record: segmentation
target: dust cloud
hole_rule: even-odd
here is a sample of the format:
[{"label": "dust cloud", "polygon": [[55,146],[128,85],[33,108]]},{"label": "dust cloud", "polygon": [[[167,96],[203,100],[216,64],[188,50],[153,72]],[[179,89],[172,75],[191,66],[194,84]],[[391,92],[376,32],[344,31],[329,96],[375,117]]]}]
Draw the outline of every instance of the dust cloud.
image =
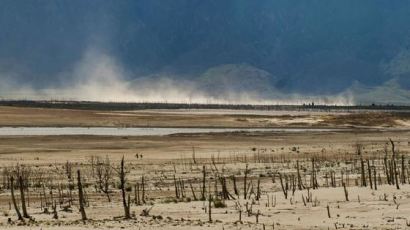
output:
[{"label": "dust cloud", "polygon": [[347,93],[342,93],[337,95],[319,96],[310,96],[294,94],[289,94],[278,91],[272,93],[272,95],[261,95],[257,92],[239,92],[228,90],[222,95],[214,95],[201,89],[199,85],[193,81],[183,80],[175,80],[166,76],[152,78],[143,76],[136,78],[138,80],[127,80],[133,79],[130,75],[114,57],[98,49],[90,48],[84,54],[82,58],[74,67],[71,71],[61,73],[57,78],[62,79],[57,86],[35,89],[29,85],[13,81],[13,74],[7,73],[0,73],[0,99],[7,100],[64,100],[114,102],[148,102],[171,103],[196,103],[221,104],[298,104],[309,103],[335,105],[354,105],[354,95]]}]

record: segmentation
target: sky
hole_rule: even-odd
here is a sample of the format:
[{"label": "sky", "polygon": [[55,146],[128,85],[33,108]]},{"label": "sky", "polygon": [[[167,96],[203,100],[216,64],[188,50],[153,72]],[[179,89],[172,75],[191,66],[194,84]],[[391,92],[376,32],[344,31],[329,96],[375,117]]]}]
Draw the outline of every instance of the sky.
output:
[{"label": "sky", "polygon": [[47,0],[37,1],[15,0],[1,0],[0,6],[0,99],[34,99],[83,100],[101,101],[211,103],[296,104],[312,101],[325,104],[410,104],[410,2],[404,1],[370,0],[355,1],[323,0],[300,1],[294,0],[175,0],[171,1],[151,0]]}]

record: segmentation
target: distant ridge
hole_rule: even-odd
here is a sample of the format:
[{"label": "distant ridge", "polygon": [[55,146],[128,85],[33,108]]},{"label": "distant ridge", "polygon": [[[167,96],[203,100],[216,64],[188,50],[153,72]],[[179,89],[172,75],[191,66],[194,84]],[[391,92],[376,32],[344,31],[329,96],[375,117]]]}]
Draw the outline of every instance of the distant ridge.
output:
[{"label": "distant ridge", "polygon": [[348,106],[326,105],[262,105],[240,104],[194,104],[172,103],[129,103],[107,102],[79,101],[43,101],[21,100],[0,100],[0,106],[28,107],[37,108],[71,109],[88,110],[104,110],[108,111],[113,110],[133,110],[156,109],[220,109],[243,110],[270,110],[303,111],[363,111],[387,111],[410,112],[410,106],[382,105],[364,105]]}]

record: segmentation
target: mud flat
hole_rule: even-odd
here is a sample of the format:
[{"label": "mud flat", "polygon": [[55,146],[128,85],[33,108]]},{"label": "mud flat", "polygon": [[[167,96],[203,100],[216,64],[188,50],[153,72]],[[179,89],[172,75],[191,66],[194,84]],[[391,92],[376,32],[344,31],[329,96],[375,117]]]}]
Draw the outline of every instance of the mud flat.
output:
[{"label": "mud flat", "polygon": [[145,128],[147,127],[139,128],[129,128],[91,127],[87,128],[83,127],[15,127],[17,128],[9,127],[0,127],[0,136],[65,136],[80,135],[103,136],[159,136],[181,134],[196,134],[219,133],[230,133],[245,132],[249,133],[260,132],[311,132],[348,131],[352,129],[308,128]]},{"label": "mud flat", "polygon": [[[5,132],[13,129],[26,131],[25,135],[0,135],[0,229],[181,229],[407,229],[410,222],[410,131],[395,123],[389,123],[397,119],[406,121],[406,115],[368,114],[374,118],[374,126],[362,120],[366,115],[320,115],[329,124],[315,131],[310,124],[300,129],[283,124],[284,129],[298,130],[294,132],[253,128],[239,131],[231,127],[236,132],[203,132],[181,132],[181,128],[169,128],[173,133],[154,133],[150,135],[104,135],[82,135],[85,133],[61,133],[51,135],[41,132],[36,135],[27,135],[30,128],[12,128],[6,125]],[[63,111],[46,112],[41,110],[32,124],[43,124],[40,130],[53,129],[51,124],[83,124],[93,112],[85,114],[80,111],[68,111],[67,114],[82,115],[63,118]],[[31,218],[19,221],[11,199],[10,177],[17,179],[21,177],[27,211]],[[18,110],[12,111],[1,110],[0,121],[4,124],[11,122],[10,113],[14,114],[14,124],[23,125],[28,117]],[[130,205],[130,218],[125,219],[120,178],[121,161],[124,156],[125,171],[124,194]],[[81,172],[81,183],[87,220],[83,221],[79,208],[80,203],[77,170]],[[144,115],[153,120],[165,117],[152,111],[136,112],[140,118]],[[20,187],[15,181],[14,192],[20,213],[22,209]],[[187,124],[199,124],[196,116],[184,118]],[[224,124],[220,118],[206,118],[218,125]],[[110,132],[124,129],[113,126],[106,129]],[[106,117],[100,118],[110,120],[111,115],[97,115]],[[166,120],[166,125],[172,125],[173,120]],[[176,118],[167,111],[166,117]],[[256,115],[242,115],[250,119]],[[204,131],[204,127],[190,129]],[[147,128],[136,128],[143,133]],[[67,127],[70,132],[78,128]],[[91,131],[108,128],[97,127]],[[60,123],[55,119],[62,115]],[[294,115],[282,119],[293,119]],[[177,124],[185,123],[176,119]],[[129,122],[138,123],[138,119]],[[81,130],[89,129],[80,126]]]},{"label": "mud flat", "polygon": [[313,111],[264,111],[242,110],[169,110],[108,111],[94,110],[52,109],[0,106],[0,127],[117,127],[121,128],[130,127],[168,127],[173,128],[177,127],[200,128],[347,128],[361,128],[365,127],[380,128],[410,128],[410,113],[406,112],[376,111],[348,112],[328,112],[328,113]]}]

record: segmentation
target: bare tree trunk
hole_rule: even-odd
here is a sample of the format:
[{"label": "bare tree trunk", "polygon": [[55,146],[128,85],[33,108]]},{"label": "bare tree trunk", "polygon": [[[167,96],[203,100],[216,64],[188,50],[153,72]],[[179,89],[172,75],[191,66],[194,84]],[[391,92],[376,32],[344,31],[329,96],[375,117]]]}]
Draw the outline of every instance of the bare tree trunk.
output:
[{"label": "bare tree trunk", "polygon": [[235,175],[231,175],[233,176],[231,177],[233,182],[233,186],[235,195],[238,196],[239,196],[238,189],[237,188]]},{"label": "bare tree trunk", "polygon": [[19,177],[19,185],[21,201],[23,214],[23,217],[27,218],[31,218],[30,217],[27,212],[25,199],[24,188],[23,179],[21,175]]},{"label": "bare tree trunk", "polygon": [[195,156],[195,147],[192,147],[192,153],[193,163],[196,164],[197,164]]},{"label": "bare tree trunk", "polygon": [[53,213],[53,219],[58,219],[57,206],[56,202],[54,201],[52,205]]},{"label": "bare tree trunk", "polygon": [[181,197],[184,198],[185,198],[185,190],[184,181],[180,179],[179,180],[179,185],[181,193]]},{"label": "bare tree trunk", "polygon": [[208,221],[211,222],[212,222],[212,210],[211,212],[212,208],[212,196],[209,192],[208,207]]},{"label": "bare tree trunk", "polygon": [[404,184],[406,183],[406,167],[404,165],[404,156],[402,153],[401,158],[401,183]]},{"label": "bare tree trunk", "polygon": [[279,176],[281,187],[285,197],[286,200],[287,198],[288,192],[283,183],[282,175],[283,174],[279,173]]},{"label": "bare tree trunk", "polygon": [[406,171],[405,166],[405,162],[404,155],[402,155],[401,158],[402,158],[401,161],[401,166],[402,170],[401,168],[402,173],[401,180],[402,184],[405,184],[406,182],[406,177],[405,173]]},{"label": "bare tree trunk", "polygon": [[331,218],[330,209],[329,205],[326,206],[327,210],[328,218]]},{"label": "bare tree trunk", "polygon": [[361,174],[362,186],[367,187],[366,180],[366,174],[365,176],[364,162],[362,156],[360,160],[361,166]]},{"label": "bare tree trunk", "polygon": [[140,205],[140,200],[139,189],[139,185],[137,182],[134,186],[134,199],[135,205]]},{"label": "bare tree trunk", "polygon": [[204,164],[203,166],[203,174],[202,187],[201,200],[205,201],[206,197],[205,199],[206,185],[206,168]]},{"label": "bare tree trunk", "polygon": [[260,195],[261,197],[260,184],[260,177],[258,177],[257,186],[256,200],[259,201]]},{"label": "bare tree trunk", "polygon": [[346,189],[346,184],[343,182],[342,184],[344,189],[345,199],[347,201],[349,201],[347,187]]},{"label": "bare tree trunk", "polygon": [[389,173],[389,169],[387,160],[387,156],[385,156],[384,159],[384,167],[386,176],[387,182],[390,186],[391,182],[390,178],[391,178]]},{"label": "bare tree trunk", "polygon": [[84,223],[87,219],[86,212],[85,214],[84,201],[85,201],[84,196],[83,189],[81,181],[81,175],[80,170],[77,170],[77,182],[79,198],[80,213],[81,213],[82,220]]},{"label": "bare tree trunk", "polygon": [[377,190],[377,177],[376,172],[376,168],[374,165],[373,171],[374,181],[373,179],[374,185],[375,190]]},{"label": "bare tree trunk", "polygon": [[125,219],[129,219],[131,218],[130,214],[130,210],[129,205],[127,202],[126,191],[125,192],[126,175],[124,163],[124,156],[123,156],[121,161],[119,177],[120,177],[120,185],[122,196],[122,201],[124,209],[124,213]]},{"label": "bare tree trunk", "polygon": [[145,180],[143,175],[141,181],[142,190],[141,199],[143,204],[145,204]]},{"label": "bare tree trunk", "polygon": [[388,160],[389,170],[390,180],[392,185],[395,185],[395,180],[393,166],[393,162],[391,159],[389,162]]},{"label": "bare tree trunk", "polygon": [[298,185],[298,189],[301,190],[304,188],[301,177],[300,173],[299,162],[297,159],[297,175]]},{"label": "bare tree trunk", "polygon": [[317,189],[318,188],[318,184],[316,174],[315,164],[315,160],[316,159],[312,158],[312,174],[311,178],[312,182],[312,187],[313,189]]},{"label": "bare tree trunk", "polygon": [[246,188],[247,184],[247,180],[248,168],[248,164],[246,164],[246,166],[244,178],[244,198],[246,201],[247,195],[247,186]]},{"label": "bare tree trunk", "polygon": [[400,189],[398,178],[398,176],[396,162],[395,146],[393,141],[390,139],[389,139],[391,143],[392,147],[392,158],[393,164],[392,162],[393,169],[394,179],[396,184],[396,188],[399,189]]},{"label": "bare tree trunk", "polygon": [[14,207],[19,220],[24,220],[21,214],[16,201],[14,191],[14,179],[12,175],[10,178],[10,183],[11,193],[13,205]]},{"label": "bare tree trunk", "polygon": [[393,167],[394,177],[396,184],[396,188],[399,189],[400,189],[398,178],[398,174],[397,169],[396,161],[394,158],[393,163]]},{"label": "bare tree trunk", "polygon": [[372,172],[371,169],[370,165],[370,161],[371,160],[367,159],[368,172],[369,180],[369,184],[371,189],[373,189],[372,177],[371,172]]},{"label": "bare tree trunk", "polygon": [[174,181],[175,193],[176,199],[179,199],[179,193],[178,184],[174,173]]},{"label": "bare tree trunk", "polygon": [[193,198],[196,202],[197,199],[193,186],[191,182],[189,182],[191,190],[193,197]]}]

